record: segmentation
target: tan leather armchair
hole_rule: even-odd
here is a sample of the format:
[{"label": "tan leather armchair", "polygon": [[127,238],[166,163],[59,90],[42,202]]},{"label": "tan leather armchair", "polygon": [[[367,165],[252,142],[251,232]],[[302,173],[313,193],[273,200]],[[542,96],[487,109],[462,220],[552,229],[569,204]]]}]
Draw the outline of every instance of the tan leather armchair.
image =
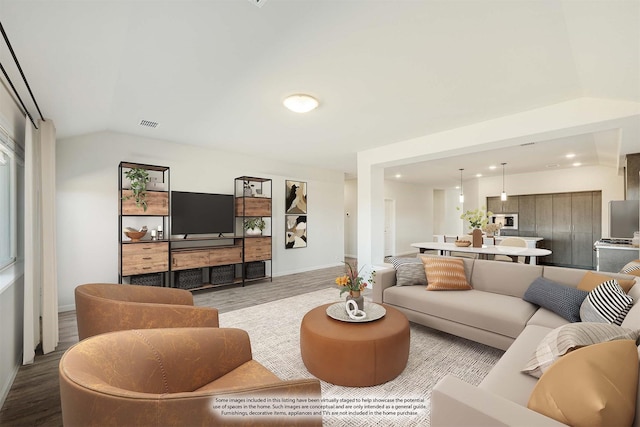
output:
[{"label": "tan leather armchair", "polygon": [[75,298],[78,333],[80,340],[102,333],[122,330],[179,327],[219,327],[218,310],[210,307],[195,307],[191,292],[180,289],[133,285],[96,283],[77,286],[75,290]]},{"label": "tan leather armchair", "polygon": [[223,412],[221,399],[271,399],[275,397],[288,402],[291,398],[321,400],[320,383],[318,379],[306,379],[283,381],[252,358],[249,336],[244,330],[229,328],[173,328],[120,331],[98,335],[79,342],[64,353],[59,363],[59,374],[63,424],[67,426],[142,426],[283,425],[322,426],[322,418],[320,410],[310,416],[300,413],[296,416],[231,416]]}]

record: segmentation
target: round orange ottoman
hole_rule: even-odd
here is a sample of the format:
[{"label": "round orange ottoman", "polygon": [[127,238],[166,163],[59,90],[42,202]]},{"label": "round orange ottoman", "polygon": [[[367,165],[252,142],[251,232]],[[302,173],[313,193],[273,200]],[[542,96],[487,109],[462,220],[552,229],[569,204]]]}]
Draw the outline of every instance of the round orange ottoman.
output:
[{"label": "round orange ottoman", "polygon": [[320,379],[336,385],[360,387],[378,385],[396,378],[405,368],[408,360],[410,337],[409,323],[405,315],[392,307],[384,306],[386,310],[385,316],[375,321],[355,323],[345,322],[333,319],[326,314],[326,310],[330,303],[316,308],[307,313],[302,320],[300,330],[300,342],[302,359],[309,372]]}]

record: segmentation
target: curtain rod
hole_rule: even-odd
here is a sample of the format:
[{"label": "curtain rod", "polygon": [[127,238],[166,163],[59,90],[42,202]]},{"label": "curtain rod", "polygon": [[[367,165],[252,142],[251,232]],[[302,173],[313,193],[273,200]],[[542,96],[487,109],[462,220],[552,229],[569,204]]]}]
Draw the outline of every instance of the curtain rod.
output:
[{"label": "curtain rod", "polygon": [[[11,54],[30,95],[39,114],[41,119],[45,121],[37,102],[24,73],[1,22],[0,23],[0,31]],[[26,113],[29,117],[33,125],[37,130],[37,127],[31,115],[28,111],[24,103],[21,99],[15,87],[11,81],[6,71],[0,62],[0,66],[2,69],[2,71],[20,102]]]},{"label": "curtain rod", "polygon": [[26,107],[20,96],[8,75],[4,67],[0,61],[0,68],[5,77],[8,82],[21,105],[24,111],[27,115],[35,128],[38,129],[38,128],[29,112]]}]

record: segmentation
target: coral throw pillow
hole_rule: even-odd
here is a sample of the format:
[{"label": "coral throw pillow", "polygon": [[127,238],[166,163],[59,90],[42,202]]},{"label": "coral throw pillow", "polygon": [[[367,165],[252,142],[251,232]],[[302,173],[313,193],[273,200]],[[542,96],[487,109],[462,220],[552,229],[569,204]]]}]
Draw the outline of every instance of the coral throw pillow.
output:
[{"label": "coral throw pillow", "polygon": [[574,427],[591,426],[631,426],[635,416],[638,373],[638,353],[634,340],[618,340],[588,346],[571,352],[562,357],[543,374],[533,390],[528,403],[528,408],[563,423]]},{"label": "coral throw pillow", "polygon": [[467,280],[464,268],[464,264],[462,259],[443,258],[427,258],[423,258],[425,272],[427,279],[427,290],[433,291],[442,290],[468,290],[473,289]]},{"label": "coral throw pillow", "polygon": [[[599,285],[614,278],[604,275],[590,271],[587,271],[579,283],[577,289],[583,290],[589,292],[596,288]],[[624,279],[617,279],[618,284],[621,286],[625,293],[628,293],[635,283],[635,281],[631,279],[626,280]]]}]

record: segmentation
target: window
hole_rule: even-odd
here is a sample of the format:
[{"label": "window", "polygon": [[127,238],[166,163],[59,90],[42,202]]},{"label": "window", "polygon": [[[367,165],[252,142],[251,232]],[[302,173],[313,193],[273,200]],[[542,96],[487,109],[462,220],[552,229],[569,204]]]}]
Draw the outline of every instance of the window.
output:
[{"label": "window", "polygon": [[18,223],[17,219],[18,209],[18,183],[23,181],[18,174],[24,173],[22,148],[16,144],[5,129],[0,126],[0,270],[14,262],[17,258],[18,246]]}]

